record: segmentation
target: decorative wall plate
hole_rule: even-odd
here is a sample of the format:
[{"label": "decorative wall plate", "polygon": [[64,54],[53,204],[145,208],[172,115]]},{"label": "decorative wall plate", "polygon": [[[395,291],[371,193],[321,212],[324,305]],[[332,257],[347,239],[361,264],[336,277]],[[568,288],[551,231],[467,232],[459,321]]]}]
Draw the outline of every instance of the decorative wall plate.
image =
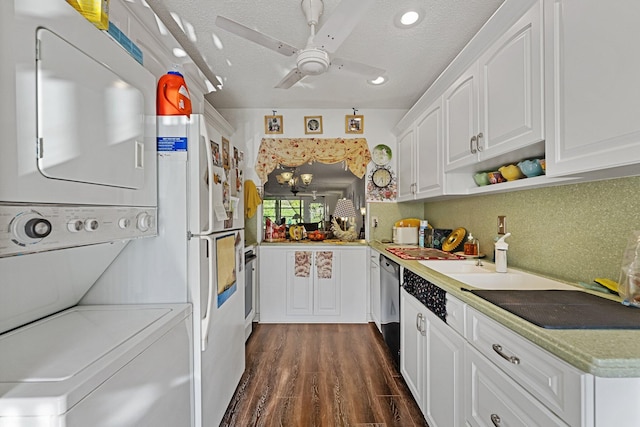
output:
[{"label": "decorative wall plate", "polygon": [[389,146],[382,144],[378,144],[380,145],[375,146],[372,152],[372,160],[376,165],[383,166],[387,164],[391,161],[392,156],[392,152]]}]

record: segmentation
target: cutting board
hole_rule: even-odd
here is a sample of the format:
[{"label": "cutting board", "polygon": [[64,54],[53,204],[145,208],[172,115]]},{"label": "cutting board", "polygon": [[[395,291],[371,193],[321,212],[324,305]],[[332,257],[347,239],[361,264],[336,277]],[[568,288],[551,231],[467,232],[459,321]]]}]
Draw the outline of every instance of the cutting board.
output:
[{"label": "cutting board", "polygon": [[618,302],[580,291],[564,290],[471,290],[470,292],[538,326],[549,329],[640,329],[640,309],[625,306]]}]

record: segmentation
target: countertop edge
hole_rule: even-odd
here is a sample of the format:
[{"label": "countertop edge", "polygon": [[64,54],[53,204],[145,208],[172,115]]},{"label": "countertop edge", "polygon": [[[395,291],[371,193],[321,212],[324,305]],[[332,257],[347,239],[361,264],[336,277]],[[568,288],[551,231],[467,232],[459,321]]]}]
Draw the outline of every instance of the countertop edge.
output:
[{"label": "countertop edge", "polygon": [[[387,251],[388,244],[373,241],[368,244],[374,250],[383,254],[401,265],[433,283],[470,306],[583,372],[599,377],[618,378],[640,377],[640,330],[584,330],[576,329],[554,330],[539,327],[471,293],[461,290],[469,286],[426,267],[414,260],[404,260]],[[577,290],[587,291],[576,286]]]}]

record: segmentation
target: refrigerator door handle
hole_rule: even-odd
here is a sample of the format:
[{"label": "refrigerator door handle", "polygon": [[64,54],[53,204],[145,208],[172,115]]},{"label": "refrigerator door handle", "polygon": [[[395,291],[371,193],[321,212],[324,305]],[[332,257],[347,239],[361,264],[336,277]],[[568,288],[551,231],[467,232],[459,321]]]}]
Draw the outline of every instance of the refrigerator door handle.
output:
[{"label": "refrigerator door handle", "polygon": [[214,170],[213,154],[207,142],[207,138],[202,135],[200,137],[202,143],[204,147],[205,155],[207,160],[208,187],[208,228],[202,231],[199,235],[205,235],[210,234],[214,232],[214,197],[213,192],[214,174],[213,170]]},{"label": "refrigerator door handle", "polygon": [[209,252],[208,269],[209,273],[208,284],[208,294],[206,312],[201,321],[201,351],[203,352],[206,350],[208,342],[208,335],[211,317],[214,288],[214,274],[213,237],[211,236],[198,236],[198,237],[207,241],[207,245],[210,245]]}]

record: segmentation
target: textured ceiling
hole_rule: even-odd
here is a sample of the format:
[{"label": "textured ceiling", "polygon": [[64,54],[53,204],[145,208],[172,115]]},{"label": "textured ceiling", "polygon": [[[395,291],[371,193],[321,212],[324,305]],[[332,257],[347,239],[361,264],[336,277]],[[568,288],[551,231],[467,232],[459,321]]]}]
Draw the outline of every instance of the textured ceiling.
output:
[{"label": "textured ceiling", "polygon": [[[286,57],[219,28],[214,23],[216,16],[224,16],[298,48],[303,48],[310,33],[298,0],[153,0],[160,2],[178,18],[183,28],[193,28],[196,39],[195,46],[212,70],[223,82],[223,89],[206,97],[217,109],[230,108],[396,108],[407,109],[411,107],[501,4],[504,0],[376,0],[353,31],[336,52],[335,56],[354,60],[386,70],[389,81],[381,86],[370,85],[363,77],[338,72],[306,77],[289,89],[277,89],[273,87],[295,66],[295,56]],[[394,24],[394,17],[401,11],[415,4],[427,14],[418,26],[407,29],[398,29]],[[320,17],[320,26],[340,0],[324,0],[324,15]],[[215,47],[214,37],[220,40],[222,48]]]}]

